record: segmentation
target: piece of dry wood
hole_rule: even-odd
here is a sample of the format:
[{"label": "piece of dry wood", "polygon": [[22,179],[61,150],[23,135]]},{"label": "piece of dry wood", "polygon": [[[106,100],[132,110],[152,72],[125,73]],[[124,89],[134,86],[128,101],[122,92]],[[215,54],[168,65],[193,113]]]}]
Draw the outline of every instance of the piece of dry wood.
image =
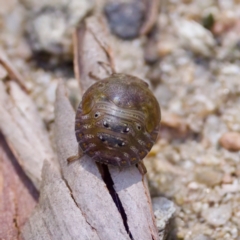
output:
[{"label": "piece of dry wood", "polygon": [[134,239],[158,239],[158,234],[156,230],[155,220],[152,209],[151,201],[147,185],[146,179],[142,177],[138,169],[134,166],[128,168],[121,171],[117,168],[113,167],[110,167],[110,173],[114,184],[114,188],[119,197],[124,209],[125,213],[127,217],[129,230],[134,237]]},{"label": "piece of dry wood", "polygon": [[43,180],[40,192],[41,192],[38,206],[37,207],[27,223],[23,228],[22,235],[24,239],[32,240],[39,239],[46,240],[50,239],[63,240],[69,239],[84,240],[100,240],[95,230],[86,220],[83,214],[75,201],[69,188],[65,181],[61,177],[59,173],[46,161],[43,168],[43,174],[42,178]]},{"label": "piece of dry wood", "polygon": [[140,34],[143,35],[147,34],[149,33],[156,22],[158,16],[160,3],[160,0],[149,0],[144,2],[146,2],[147,9],[146,14],[146,15],[144,23],[141,28],[140,30]]},{"label": "piece of dry wood", "polygon": [[0,239],[20,239],[20,229],[25,223],[32,211],[36,204],[38,198],[38,194],[36,190],[31,182],[24,173],[11,152],[2,134],[0,132]]},{"label": "piece of dry wood", "polygon": [[[126,223],[134,239],[158,239],[158,237],[149,194],[146,181],[142,177],[135,165],[129,168],[121,171],[117,168],[111,167],[109,168],[110,174],[114,184],[114,188],[119,197],[119,199],[123,207],[127,219]],[[75,66],[80,74],[80,82],[88,82],[90,78],[86,78],[91,71],[100,68],[99,64],[93,57],[95,51],[103,58],[98,58],[98,62],[103,62],[107,65],[113,68],[112,51],[107,42],[107,33],[105,32],[104,22],[98,20],[98,18],[91,17],[86,22],[86,24],[78,28],[78,36],[75,40],[78,46],[81,46],[81,49],[87,49],[89,45],[96,46],[94,50],[92,46],[92,51],[87,54],[79,55],[76,51],[78,61],[75,62]],[[100,79],[106,78],[106,71],[95,71],[94,74]],[[86,39],[91,34],[92,38],[84,41],[81,39]],[[84,92],[86,89],[87,83],[86,85],[82,85]],[[105,57],[110,55],[110,58]],[[90,25],[92,28],[88,29]],[[107,46],[109,47],[101,47],[103,46]],[[82,71],[83,67],[85,71]],[[104,34],[101,32],[104,31]]]},{"label": "piece of dry wood", "polygon": [[74,129],[75,114],[64,92],[64,87],[60,85],[57,93],[55,122],[56,120],[56,143],[59,159],[63,174],[63,176],[72,192],[72,196],[88,222],[95,230],[100,239],[109,240],[117,238],[118,239],[129,239],[122,220],[117,208],[113,201],[97,167],[94,161],[90,157],[85,156],[78,161],[76,161],[68,165],[67,158],[76,154],[78,150],[78,145],[75,138]]},{"label": "piece of dry wood", "polygon": [[39,188],[41,180],[41,172],[44,160],[52,162],[56,159],[49,140],[48,135],[35,105],[28,95],[18,86],[16,82],[11,81],[6,83],[0,80],[0,129],[5,137],[8,144],[14,155],[26,174],[33,182],[37,189]]},{"label": "piece of dry wood", "polygon": [[24,239],[76,239],[88,240],[97,239],[107,240],[118,239],[130,239],[125,229],[120,215],[117,208],[112,199],[105,184],[102,179],[97,167],[93,161],[86,156],[79,161],[74,162],[68,166],[67,162],[67,158],[76,153],[78,148],[73,129],[74,117],[74,112],[69,101],[65,95],[64,85],[60,85],[57,92],[56,113],[56,127],[55,131],[56,145],[63,176],[63,180],[61,177],[52,167],[46,164],[43,170],[43,180],[40,192],[40,201],[36,210],[29,220],[23,230],[23,235]]},{"label": "piece of dry wood", "polygon": [[106,40],[108,32],[107,32],[103,18],[99,17],[91,17],[86,19],[85,23],[81,24],[76,30],[74,34],[74,69],[76,77],[79,81],[81,94],[83,94],[92,84],[96,82],[93,76],[103,78],[107,77],[114,72],[114,66],[112,54],[112,51],[108,44]]}]

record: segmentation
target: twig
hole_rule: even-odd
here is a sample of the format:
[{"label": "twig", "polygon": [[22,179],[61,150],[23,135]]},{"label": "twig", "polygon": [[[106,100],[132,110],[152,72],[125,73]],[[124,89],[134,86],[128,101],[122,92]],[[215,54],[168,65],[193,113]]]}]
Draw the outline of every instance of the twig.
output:
[{"label": "twig", "polygon": [[7,71],[12,80],[16,81],[22,89],[23,90],[26,92],[28,92],[29,91],[24,83],[24,80],[22,76],[18,71],[11,63],[6,54],[2,48],[0,48],[0,62]]}]

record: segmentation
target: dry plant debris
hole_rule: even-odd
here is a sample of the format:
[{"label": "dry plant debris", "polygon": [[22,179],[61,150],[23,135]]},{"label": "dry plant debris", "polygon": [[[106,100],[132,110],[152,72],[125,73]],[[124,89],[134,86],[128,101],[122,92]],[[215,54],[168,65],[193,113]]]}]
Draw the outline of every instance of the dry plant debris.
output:
[{"label": "dry plant debris", "polygon": [[33,210],[36,205],[38,197],[38,193],[31,182],[22,170],[17,161],[13,155],[8,147],[4,137],[0,133],[0,197],[0,239],[20,239],[21,230],[24,225],[28,219]]},{"label": "dry plant debris", "polygon": [[[0,79],[0,128],[5,137],[8,144],[21,166],[27,175],[33,182],[36,188],[39,188],[41,180],[41,169],[45,160],[54,162],[55,158],[55,155],[52,149],[48,134],[37,110],[36,106],[30,97],[19,86],[15,81],[4,81]],[[6,71],[10,71],[9,78],[12,79],[11,73],[16,71],[9,61],[4,64],[7,66]]]}]

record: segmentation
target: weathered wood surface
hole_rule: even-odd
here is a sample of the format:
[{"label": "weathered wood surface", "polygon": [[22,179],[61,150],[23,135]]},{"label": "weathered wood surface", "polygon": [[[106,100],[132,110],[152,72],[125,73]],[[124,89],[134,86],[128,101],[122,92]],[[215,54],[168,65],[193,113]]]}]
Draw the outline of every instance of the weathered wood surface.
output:
[{"label": "weathered wood surface", "polygon": [[67,165],[67,158],[77,153],[78,147],[75,138],[73,128],[74,124],[74,112],[65,94],[63,85],[60,85],[58,89],[56,107],[56,127],[55,131],[56,145],[58,153],[58,157],[62,170],[63,176],[58,175],[48,164],[43,168],[43,180],[40,201],[37,209],[24,228],[23,235],[24,239],[107,239],[130,239],[125,229],[120,215],[112,199],[104,182],[103,181],[96,165],[91,159],[85,156],[80,160]]},{"label": "weathered wood surface", "polygon": [[81,210],[87,221],[95,230],[100,239],[114,239],[117,235],[119,239],[128,239],[128,236],[125,230],[121,217],[103,180],[95,162],[90,158],[86,156],[82,157],[79,161],[76,161],[68,165],[66,159],[71,156],[76,155],[78,149],[78,145],[75,137],[74,128],[75,114],[67,98],[64,93],[64,89],[61,84],[58,89],[56,105],[56,142],[60,164],[62,169],[63,177],[71,190],[74,200]]},{"label": "weathered wood surface", "polygon": [[0,132],[0,239],[20,239],[20,233],[21,229],[27,220],[36,204],[38,198],[38,194],[36,190],[31,182],[24,173],[11,152],[2,134]]},{"label": "weathered wood surface", "polygon": [[28,95],[18,86],[16,82],[11,81],[4,84],[4,82],[0,80],[0,129],[5,137],[8,144],[15,156],[17,160],[27,175],[33,182],[38,190],[41,182],[41,172],[44,160],[54,162],[55,156],[50,143],[47,132],[40,117],[35,105]]},{"label": "weathered wood surface", "polygon": [[33,214],[30,218],[28,222],[24,227],[22,235],[24,239],[34,240],[35,239],[42,239],[46,240],[51,239],[61,240],[72,239],[97,240],[99,239],[94,229],[88,224],[81,211],[74,200],[71,192],[69,188],[58,172],[47,162],[45,162],[43,170],[43,179],[39,203]]},{"label": "weathered wood surface", "polygon": [[84,93],[96,80],[92,75],[102,79],[107,77],[114,72],[114,68],[112,51],[107,41],[108,37],[108,32],[103,18],[99,17],[91,17],[86,19],[85,23],[76,28],[74,36],[74,67],[75,75],[79,82],[80,88],[81,93]]},{"label": "weathered wood surface", "polygon": [[[111,167],[109,168],[112,180],[113,180],[115,190],[119,197],[127,218],[129,230],[134,237],[134,239],[157,239],[157,235],[154,216],[153,216],[150,197],[146,184],[146,182],[142,177],[137,168],[134,166],[121,171],[117,168]],[[102,79],[114,72],[115,69],[112,51],[107,41],[108,37],[102,20],[92,17],[87,20],[86,24],[77,29],[75,42],[80,49],[86,49],[91,48],[91,51],[85,51],[85,54],[80,54],[79,52],[75,52],[75,71],[79,73],[79,78],[80,82],[93,82],[89,73],[92,73],[100,79]],[[83,92],[86,90],[87,85],[80,84]],[[103,68],[103,62],[106,68]],[[142,228],[142,232],[138,230]],[[94,53],[95,50],[98,54]]]},{"label": "weathered wood surface", "polygon": [[147,183],[144,176],[144,179],[135,166],[123,170],[122,171],[114,167],[110,167],[110,172],[112,179],[114,183],[114,187],[119,197],[122,204],[128,220],[129,231],[131,232],[135,239],[158,239],[156,229],[155,220],[152,209],[151,200],[149,194],[148,189],[146,185]]},{"label": "weathered wood surface", "polygon": [[145,20],[143,25],[140,30],[140,34],[143,35],[148,34],[156,23],[158,15],[160,3],[162,1],[158,0],[147,0],[149,1],[145,1],[145,3],[147,6],[147,12]]},{"label": "weathered wood surface", "polygon": [[4,136],[11,150],[22,168],[26,174],[32,181],[36,188],[39,189],[41,181],[41,174],[43,163],[46,160],[51,162],[55,162],[56,169],[58,164],[56,160],[55,154],[50,143],[48,133],[38,112],[35,104],[28,94],[21,75],[14,66],[13,66],[2,48],[0,48],[0,69],[6,73],[4,74],[0,74],[0,130]]}]

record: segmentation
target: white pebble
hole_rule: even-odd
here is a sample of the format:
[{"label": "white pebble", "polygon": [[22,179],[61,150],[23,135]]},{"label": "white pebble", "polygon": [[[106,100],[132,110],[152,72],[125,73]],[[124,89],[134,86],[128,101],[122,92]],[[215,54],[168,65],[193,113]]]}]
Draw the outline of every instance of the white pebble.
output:
[{"label": "white pebble", "polygon": [[212,50],[215,45],[215,42],[213,36],[210,31],[209,31],[203,27],[203,26],[198,23],[194,21],[185,20],[181,20],[176,22],[175,27],[176,30],[183,46],[191,49],[194,53],[199,54],[205,56],[211,56],[212,54]]},{"label": "white pebble", "polygon": [[224,204],[226,205],[221,205],[217,207],[209,208],[205,210],[204,210],[202,214],[204,219],[210,224],[216,227],[224,225],[230,218],[232,214],[232,208],[230,204]]}]

